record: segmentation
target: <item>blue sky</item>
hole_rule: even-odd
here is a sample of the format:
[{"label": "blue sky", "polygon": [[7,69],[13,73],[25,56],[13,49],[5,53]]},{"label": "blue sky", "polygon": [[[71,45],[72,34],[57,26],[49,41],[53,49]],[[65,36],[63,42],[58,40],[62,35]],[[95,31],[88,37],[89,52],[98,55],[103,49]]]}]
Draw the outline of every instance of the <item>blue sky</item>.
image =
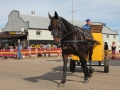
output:
[{"label": "blue sky", "polygon": [[[0,0],[0,27],[4,27],[6,23],[8,20],[8,16],[12,10],[16,10],[20,11],[20,14],[31,14],[31,11],[34,10],[36,16],[41,16],[48,17],[48,12],[52,15],[54,15],[54,11],[57,11],[60,17],[61,15],[63,18],[71,20],[72,18],[72,14],[70,13],[68,13],[72,11],[72,0]],[[73,6],[74,10],[79,10],[74,13],[74,20],[81,21],[85,21],[86,18],[90,18],[94,23],[94,21],[106,23],[108,27],[112,28],[114,30],[119,30],[120,32],[120,0],[73,0]]]}]

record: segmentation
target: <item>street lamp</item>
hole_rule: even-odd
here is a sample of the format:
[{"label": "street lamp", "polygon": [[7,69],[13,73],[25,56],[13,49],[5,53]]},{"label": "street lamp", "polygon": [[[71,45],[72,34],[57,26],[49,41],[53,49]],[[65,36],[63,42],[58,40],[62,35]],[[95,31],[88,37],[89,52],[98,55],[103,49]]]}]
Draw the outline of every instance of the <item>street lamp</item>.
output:
[{"label": "street lamp", "polygon": [[73,7],[73,0],[72,1],[72,12],[68,12],[71,13],[72,13],[72,23],[73,25],[74,18],[73,17],[73,13],[79,10],[75,10],[74,12]]}]

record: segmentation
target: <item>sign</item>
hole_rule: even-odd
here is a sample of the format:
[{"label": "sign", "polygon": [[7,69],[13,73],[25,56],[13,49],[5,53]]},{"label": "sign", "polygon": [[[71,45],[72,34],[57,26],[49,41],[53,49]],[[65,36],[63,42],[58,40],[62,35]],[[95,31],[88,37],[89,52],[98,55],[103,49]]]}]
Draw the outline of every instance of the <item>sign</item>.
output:
[{"label": "sign", "polygon": [[24,32],[16,31],[18,32],[10,31],[9,34],[26,34]]}]

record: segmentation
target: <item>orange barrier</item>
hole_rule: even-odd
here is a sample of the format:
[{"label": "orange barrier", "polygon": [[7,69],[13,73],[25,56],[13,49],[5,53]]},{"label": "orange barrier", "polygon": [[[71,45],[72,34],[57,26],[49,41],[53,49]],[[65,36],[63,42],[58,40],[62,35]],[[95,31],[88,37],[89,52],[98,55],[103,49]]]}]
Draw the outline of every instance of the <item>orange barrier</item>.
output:
[{"label": "orange barrier", "polygon": [[[53,48],[49,49],[32,49],[30,50],[26,49],[22,49],[21,51],[23,56],[37,55],[40,54],[40,55],[45,54],[55,54],[59,56],[60,56],[62,52],[61,48]],[[17,55],[17,50],[9,51],[11,50],[0,50],[0,57],[16,57]],[[116,52],[114,56],[116,59],[120,59],[120,53]],[[107,57],[111,59],[113,55],[110,53],[112,52],[108,53]],[[70,55],[69,54],[69,56],[70,56]]]},{"label": "orange barrier", "polygon": [[[37,55],[38,54],[57,54],[57,55],[61,54],[62,50],[59,48],[52,48],[50,49],[29,49],[31,50],[27,49],[23,49],[21,50],[22,54],[22,55],[27,56],[35,54]],[[0,50],[0,56],[3,57],[15,57],[17,54],[17,50],[9,51],[11,50]]]}]

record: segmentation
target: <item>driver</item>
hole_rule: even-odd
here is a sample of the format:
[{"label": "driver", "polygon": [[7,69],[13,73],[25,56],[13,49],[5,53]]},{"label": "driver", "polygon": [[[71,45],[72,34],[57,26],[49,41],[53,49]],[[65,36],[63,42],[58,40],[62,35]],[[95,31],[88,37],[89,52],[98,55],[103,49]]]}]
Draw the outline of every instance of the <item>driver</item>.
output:
[{"label": "driver", "polygon": [[86,24],[82,27],[90,31],[91,20],[88,18],[87,20],[86,18]]},{"label": "driver", "polygon": [[85,35],[86,40],[89,40],[94,41],[90,35],[87,34],[90,33],[91,33],[90,30],[91,21],[88,17],[88,19],[86,19],[86,23],[83,27],[83,28],[88,30],[88,33],[87,32],[84,33]]}]

